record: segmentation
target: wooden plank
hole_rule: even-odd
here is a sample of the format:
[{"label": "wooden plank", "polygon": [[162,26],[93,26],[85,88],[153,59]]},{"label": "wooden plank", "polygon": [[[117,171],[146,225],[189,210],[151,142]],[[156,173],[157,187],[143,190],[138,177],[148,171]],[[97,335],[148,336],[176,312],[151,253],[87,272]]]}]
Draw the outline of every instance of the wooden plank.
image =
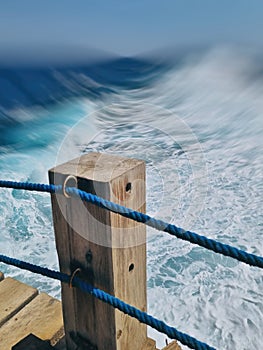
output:
[{"label": "wooden plank", "polygon": [[147,339],[142,348],[140,349],[143,350],[157,350],[156,347],[156,341],[152,340],[154,339],[148,338]]},{"label": "wooden plank", "polygon": [[[61,271],[70,274],[78,267],[82,266],[82,271],[79,275],[96,287],[100,288],[111,294],[116,296],[146,312],[146,230],[145,225],[139,224],[115,214],[76,199],[54,194],[52,198],[53,215],[57,247]],[[68,350],[75,349],[76,336],[78,332],[86,342],[101,350],[123,349],[128,350],[140,349],[146,340],[146,326],[88,295],[66,285],[62,283],[62,294],[64,321]],[[139,211],[145,212],[145,165],[143,161],[94,153],[90,153],[53,169],[49,171],[50,184],[62,184],[69,175],[77,176],[78,188]]]},{"label": "wooden plank", "polygon": [[162,349],[165,350],[181,350],[181,348],[176,341],[173,341],[164,348]]},{"label": "wooden plank", "polygon": [[[156,341],[150,338],[147,338],[147,339],[141,350],[159,350],[156,347]],[[173,341],[164,348],[161,350],[181,350],[181,348],[176,341]]]},{"label": "wooden plank", "polygon": [[1,282],[4,278],[4,275],[0,270],[0,280]]},{"label": "wooden plank", "polygon": [[63,335],[63,325],[61,303],[57,300],[42,292],[0,328],[0,349],[10,350],[12,347],[29,334],[31,333],[43,340],[50,340],[52,344],[56,343]]},{"label": "wooden plank", "polygon": [[34,298],[36,297],[38,293],[37,289],[31,287],[14,279],[7,277],[1,282],[0,287],[0,327],[12,317],[27,304]]}]

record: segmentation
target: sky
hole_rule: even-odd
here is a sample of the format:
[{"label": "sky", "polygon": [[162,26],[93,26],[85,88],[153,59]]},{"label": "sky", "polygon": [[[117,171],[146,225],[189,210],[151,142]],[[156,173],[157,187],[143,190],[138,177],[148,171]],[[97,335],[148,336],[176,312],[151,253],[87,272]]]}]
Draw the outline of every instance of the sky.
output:
[{"label": "sky", "polygon": [[28,0],[0,0],[0,59],[7,49],[13,51],[18,48],[25,51],[34,50],[46,54],[54,50],[63,52],[63,48],[91,48],[126,56],[131,56],[141,53],[167,47],[186,46],[194,46],[218,43],[231,42],[243,43],[253,45],[262,45],[263,37],[263,0],[136,0]]}]

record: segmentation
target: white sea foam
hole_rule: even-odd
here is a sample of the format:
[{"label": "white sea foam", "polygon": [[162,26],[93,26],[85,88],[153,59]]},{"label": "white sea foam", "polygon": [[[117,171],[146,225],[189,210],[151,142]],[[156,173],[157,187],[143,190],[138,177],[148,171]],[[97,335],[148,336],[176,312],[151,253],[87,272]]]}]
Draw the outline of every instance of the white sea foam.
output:
[{"label": "white sea foam", "polygon": [[[57,124],[51,134],[63,128],[48,145],[36,151],[24,149],[11,154],[7,153],[0,158],[1,177],[17,180],[45,181],[47,171],[58,159],[63,161],[90,150],[102,151],[145,159],[147,163],[147,213],[259,255],[263,256],[262,226],[263,122],[263,82],[258,64],[253,55],[228,48],[216,48],[206,53],[188,56],[180,65],[160,74],[156,71],[156,78],[148,87],[126,90],[120,89],[105,101],[93,103],[87,100],[80,103],[76,101],[67,107],[59,107],[51,113]],[[260,270],[221,256],[152,230],[148,230],[148,311],[152,314],[183,331],[219,349],[261,350],[261,333],[263,314],[262,274]],[[51,267],[57,267],[49,200],[47,196],[1,190],[0,208],[3,214],[1,221],[1,252]],[[34,284],[53,295],[60,294],[56,283],[34,276]],[[32,275],[21,273],[8,268],[7,272],[22,278],[32,285]],[[149,330],[158,340],[159,347],[164,346],[164,337]],[[38,138],[44,134],[39,131]]]}]

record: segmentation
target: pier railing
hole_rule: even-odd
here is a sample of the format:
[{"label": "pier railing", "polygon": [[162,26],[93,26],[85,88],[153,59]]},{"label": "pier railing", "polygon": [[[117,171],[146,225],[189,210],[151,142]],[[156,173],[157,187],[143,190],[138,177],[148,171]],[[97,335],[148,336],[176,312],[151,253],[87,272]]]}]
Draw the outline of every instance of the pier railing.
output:
[{"label": "pier railing", "polygon": [[180,228],[174,225],[153,218],[145,214],[146,199],[145,174],[145,165],[143,161],[118,157],[96,153],[89,153],[79,158],[58,166],[49,171],[50,185],[5,181],[0,181],[0,187],[46,192],[51,193],[53,217],[57,250],[59,258],[60,272],[51,270],[12,258],[0,254],[0,261],[27,270],[60,280],[62,284],[62,302],[67,350],[75,349],[77,343],[85,344],[87,349],[108,350],[141,350],[147,338],[146,324],[189,347],[197,350],[214,348],[182,332],[147,314],[146,283],[146,225],[168,233],[176,237],[190,242],[258,268],[263,268],[263,258],[236,248]]}]

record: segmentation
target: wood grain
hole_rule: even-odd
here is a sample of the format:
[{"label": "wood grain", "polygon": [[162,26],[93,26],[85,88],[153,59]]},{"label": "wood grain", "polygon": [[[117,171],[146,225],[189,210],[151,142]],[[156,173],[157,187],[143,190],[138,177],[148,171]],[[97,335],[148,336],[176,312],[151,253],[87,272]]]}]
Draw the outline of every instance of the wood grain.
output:
[{"label": "wood grain", "polygon": [[[57,249],[61,272],[72,273],[77,267],[81,267],[82,271],[79,275],[94,286],[120,298],[126,302],[146,312],[146,230],[145,225],[139,224],[115,214],[76,199],[70,198],[60,195],[52,195],[52,207]],[[79,338],[100,350],[129,350],[140,349],[146,340],[146,326],[107,305],[80,291],[63,284],[62,289],[63,312],[67,346],[69,350],[74,349]],[[78,188],[138,211],[145,212],[145,165],[143,161],[96,153],[90,153],[79,158],[58,166],[49,171],[50,184],[62,184],[69,175],[77,176]]]},{"label": "wood grain", "polygon": [[6,322],[34,298],[38,295],[37,289],[31,287],[14,279],[7,277],[0,284],[0,327]]},{"label": "wood grain", "polygon": [[153,339],[149,338],[148,337],[144,344],[142,348],[140,349],[143,350],[157,350],[156,347],[156,343]]},{"label": "wood grain", "polygon": [[13,317],[0,328],[0,349],[11,350],[12,346],[16,344],[26,336],[31,333],[43,340],[50,340],[52,344],[56,343],[63,335],[63,326],[61,304],[60,302],[44,293],[42,293],[35,298]]}]

